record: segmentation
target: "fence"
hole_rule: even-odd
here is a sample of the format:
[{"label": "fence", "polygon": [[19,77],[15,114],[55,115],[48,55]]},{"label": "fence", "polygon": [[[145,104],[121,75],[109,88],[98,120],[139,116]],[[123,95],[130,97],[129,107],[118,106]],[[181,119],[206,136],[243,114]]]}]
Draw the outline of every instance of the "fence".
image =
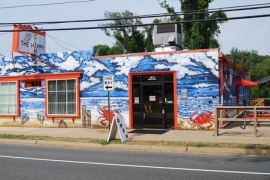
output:
[{"label": "fence", "polygon": [[270,106],[219,106],[215,107],[215,135],[218,136],[219,130],[220,127],[224,127],[230,122],[236,121],[240,121],[244,122],[244,129],[246,125],[246,122],[253,122],[254,124],[254,137],[257,137],[258,127],[258,123],[261,122],[266,122],[266,121],[270,122]]}]

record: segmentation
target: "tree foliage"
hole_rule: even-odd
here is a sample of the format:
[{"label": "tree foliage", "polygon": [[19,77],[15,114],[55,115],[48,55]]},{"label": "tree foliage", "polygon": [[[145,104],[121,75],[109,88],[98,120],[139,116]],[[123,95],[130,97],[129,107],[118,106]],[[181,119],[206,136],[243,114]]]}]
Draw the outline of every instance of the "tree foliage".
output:
[{"label": "tree foliage", "polygon": [[[112,22],[104,24],[100,24],[100,26],[105,27],[114,27],[116,28],[104,28],[102,29],[105,33],[107,36],[114,37],[117,45],[121,45],[126,52],[126,53],[130,53],[143,52],[146,50],[153,50],[153,45],[148,42],[152,42],[152,29],[151,27],[141,28],[137,26],[133,26],[135,25],[139,25],[143,24],[140,18],[130,19],[126,18],[134,16],[134,14],[126,9],[126,11],[120,12],[105,12],[104,17],[105,15],[105,18],[115,19],[116,20],[112,20]],[[123,27],[115,27],[116,26],[125,26]],[[144,35],[147,34],[147,36]]]},{"label": "tree foliage", "polygon": [[[252,80],[257,81],[261,79],[270,75],[270,57],[268,56],[263,56],[259,55],[257,51],[253,50],[249,51],[245,50],[245,51],[237,49],[238,48],[232,48],[232,49],[228,55],[227,53],[227,57],[233,61],[242,68],[246,71],[250,73],[250,76]],[[259,85],[259,86],[251,88],[251,92],[250,94],[252,98],[269,98],[270,96],[270,91],[269,87],[270,85],[270,81],[267,82]]]},{"label": "tree foliage", "polygon": [[99,44],[97,45],[96,45],[92,48],[95,50],[96,54],[97,55],[101,56],[104,55],[108,55],[109,53],[110,47],[107,45],[103,45]]},{"label": "tree foliage", "polygon": [[108,55],[123,54],[124,52],[124,50],[122,46],[120,45],[115,45],[111,47],[110,47],[107,45],[97,44],[99,45],[96,45],[92,48],[95,50],[96,54],[96,55],[101,56]]}]

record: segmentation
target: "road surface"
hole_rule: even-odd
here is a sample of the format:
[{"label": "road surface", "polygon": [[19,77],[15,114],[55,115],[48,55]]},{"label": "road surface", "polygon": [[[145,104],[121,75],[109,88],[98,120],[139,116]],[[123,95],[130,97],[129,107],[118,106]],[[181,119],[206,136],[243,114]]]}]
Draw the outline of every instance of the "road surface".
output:
[{"label": "road surface", "polygon": [[247,156],[226,156],[190,154],[164,153],[136,151],[111,150],[63,147],[58,147],[34,145],[22,145],[0,144],[0,168],[1,180],[19,179],[36,180],[55,179],[59,180],[64,179],[92,179],[134,180],[155,179],[153,180],[164,179],[180,179],[209,180],[216,179],[221,180],[225,179],[236,180],[243,179],[248,180],[261,179],[259,180],[270,179],[270,157],[265,157],[259,156],[255,157]]}]

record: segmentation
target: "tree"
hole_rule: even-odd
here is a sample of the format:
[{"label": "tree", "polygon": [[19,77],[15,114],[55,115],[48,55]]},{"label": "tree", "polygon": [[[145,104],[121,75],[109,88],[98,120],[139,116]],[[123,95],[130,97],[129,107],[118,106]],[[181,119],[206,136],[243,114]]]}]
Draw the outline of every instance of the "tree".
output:
[{"label": "tree", "polygon": [[[263,56],[259,55],[257,51],[253,50],[249,51],[246,50],[244,51],[237,48],[232,48],[232,49],[229,54],[226,55],[226,56],[246,71],[250,73],[250,78],[255,81],[259,81],[258,80],[270,75],[270,57],[268,56]],[[270,91],[269,87],[270,85],[270,81],[268,81],[256,87],[251,87],[250,90],[250,94],[252,98],[269,98],[270,96]]]},{"label": "tree", "polygon": [[96,55],[100,56],[105,55],[109,55],[109,53],[110,47],[107,45],[103,45],[99,44],[97,45],[96,45],[92,48],[95,50],[96,54]]},{"label": "tree", "polygon": [[120,45],[115,45],[111,47],[109,51],[110,56],[111,55],[118,54],[124,54],[124,50],[122,46]]},{"label": "tree", "polygon": [[[209,4],[210,3],[214,1],[212,0],[181,0],[181,10],[185,13],[182,20],[187,21],[197,20],[201,20],[204,22],[188,22],[184,24],[184,33],[185,37],[184,46],[188,47],[189,49],[210,48],[218,48],[219,44],[215,36],[218,36],[220,33],[220,28],[219,24],[226,22],[224,20],[214,21],[203,21],[209,19],[227,18],[226,14],[222,11],[218,11],[210,13],[208,12]],[[190,13],[187,13],[193,11],[201,12],[199,13],[201,14]]]},{"label": "tree", "polygon": [[98,25],[102,27],[120,26],[124,26],[126,27],[105,28],[102,29],[105,33],[107,36],[114,37],[116,40],[116,44],[122,46],[126,52],[127,53],[145,52],[145,37],[143,29],[141,29],[137,26],[133,26],[136,25],[141,25],[142,23],[141,19],[139,18],[132,19],[128,19],[125,17],[130,17],[135,15],[131,12],[126,10],[126,11],[119,13],[121,12],[110,12],[106,11],[104,15],[106,19],[107,18],[114,19],[111,23],[103,24]]},{"label": "tree", "polygon": [[[166,0],[162,0],[161,7],[165,8],[169,13],[175,14],[176,15],[171,17],[171,21],[181,22],[182,21],[188,21],[183,24],[184,43],[184,47],[191,49],[219,48],[218,39],[214,38],[220,34],[220,28],[219,24],[225,23],[225,20],[207,21],[204,20],[210,19],[227,18],[226,14],[221,10],[213,12],[208,12],[209,3],[213,2],[213,0],[180,0],[181,4],[181,9],[184,14],[183,17],[177,16],[173,8],[169,6]],[[198,20],[202,22],[189,22],[189,21]]]},{"label": "tree", "polygon": [[123,48],[121,45],[115,45],[110,48],[108,45],[104,45],[98,44],[97,46],[96,44],[93,48],[98,56],[111,55],[118,54],[122,54],[124,53],[124,49]]},{"label": "tree", "polygon": [[255,65],[262,62],[264,58],[265,57],[260,56],[257,51],[253,50],[249,51],[245,50],[246,51],[240,50],[237,48],[233,47],[230,52],[227,56],[230,59],[245,70],[249,72],[251,72]]}]

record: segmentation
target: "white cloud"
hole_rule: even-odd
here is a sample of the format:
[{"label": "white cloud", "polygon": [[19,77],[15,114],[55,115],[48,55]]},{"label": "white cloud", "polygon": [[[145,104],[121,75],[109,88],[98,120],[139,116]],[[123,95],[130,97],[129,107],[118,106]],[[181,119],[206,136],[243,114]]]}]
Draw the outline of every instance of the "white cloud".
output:
[{"label": "white cloud", "polygon": [[133,56],[129,57],[116,57],[116,58],[111,60],[112,63],[116,63],[118,67],[115,69],[117,70],[115,74],[117,75],[121,75],[123,74],[127,76],[130,71],[131,70],[129,69],[136,68],[141,60],[142,58],[143,60],[143,56]]},{"label": "white cloud", "polygon": [[123,89],[124,90],[128,90],[128,88],[127,84],[125,84],[121,81],[116,81],[114,84],[114,88]]},{"label": "white cloud", "polygon": [[96,73],[97,71],[101,70],[101,71],[103,70],[110,71],[106,66],[101,63],[99,63],[99,62],[95,60],[92,60],[86,63],[87,67],[83,68],[81,69],[83,69],[85,74],[90,77]]},{"label": "white cloud", "polygon": [[58,65],[60,69],[63,69],[68,71],[73,70],[78,67],[79,67],[80,64],[79,63],[74,57],[70,56],[62,63],[54,63],[57,67]]},{"label": "white cloud", "polygon": [[89,88],[89,87],[100,83],[102,81],[98,78],[90,77],[90,81],[92,82],[82,81],[80,84],[80,89],[83,90]]},{"label": "white cloud", "polygon": [[201,84],[196,84],[191,87],[197,88],[201,88],[213,86],[217,86],[217,84],[213,84],[199,83]]}]

